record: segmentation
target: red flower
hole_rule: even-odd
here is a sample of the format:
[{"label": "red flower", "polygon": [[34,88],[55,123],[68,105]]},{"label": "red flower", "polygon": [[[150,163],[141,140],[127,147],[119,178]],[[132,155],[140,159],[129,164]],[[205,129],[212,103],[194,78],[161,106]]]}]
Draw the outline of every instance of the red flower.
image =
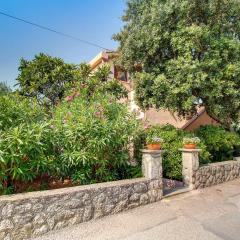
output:
[{"label": "red flower", "polygon": [[101,112],[99,111],[95,113],[96,118],[97,117],[101,117]]},{"label": "red flower", "polygon": [[73,96],[68,96],[64,99],[68,102],[69,102],[73,100]]},{"label": "red flower", "polygon": [[148,124],[144,125],[144,129],[146,130],[150,128],[150,125],[146,125]]}]

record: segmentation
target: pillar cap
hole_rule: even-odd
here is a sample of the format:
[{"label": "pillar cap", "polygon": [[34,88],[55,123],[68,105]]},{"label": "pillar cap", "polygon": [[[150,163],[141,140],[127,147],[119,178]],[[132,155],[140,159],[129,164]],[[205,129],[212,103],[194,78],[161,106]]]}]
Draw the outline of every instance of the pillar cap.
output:
[{"label": "pillar cap", "polygon": [[183,152],[187,152],[191,153],[192,151],[192,153],[196,152],[200,152],[203,150],[201,149],[190,149],[180,148],[179,150]]},{"label": "pillar cap", "polygon": [[155,154],[159,154],[164,152],[164,150],[152,150],[144,149],[139,150],[143,153]]}]

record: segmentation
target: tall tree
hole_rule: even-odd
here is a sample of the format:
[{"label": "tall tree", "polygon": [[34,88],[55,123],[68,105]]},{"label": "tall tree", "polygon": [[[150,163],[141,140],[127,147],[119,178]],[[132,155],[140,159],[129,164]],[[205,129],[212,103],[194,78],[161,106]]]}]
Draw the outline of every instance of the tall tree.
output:
[{"label": "tall tree", "polygon": [[54,105],[63,98],[65,93],[69,88],[76,80],[76,76],[75,72],[77,68],[77,66],[70,64],[65,63],[61,58],[52,57],[45,54],[41,53],[36,55],[34,59],[30,61],[23,59],[20,60],[20,64],[19,69],[20,72],[17,78],[19,89],[20,94],[30,97],[36,97],[40,103],[44,103],[48,105]]},{"label": "tall tree", "polygon": [[131,72],[135,72],[136,66],[142,65],[143,72],[135,74],[136,99],[143,108],[153,107],[167,109],[178,113],[182,116],[196,113],[198,107],[204,106],[210,116],[216,117],[227,125],[239,118],[240,106],[240,2],[236,0],[128,0],[125,14],[122,19],[125,23],[124,27],[118,34],[114,35],[114,39],[120,42],[120,63]]}]

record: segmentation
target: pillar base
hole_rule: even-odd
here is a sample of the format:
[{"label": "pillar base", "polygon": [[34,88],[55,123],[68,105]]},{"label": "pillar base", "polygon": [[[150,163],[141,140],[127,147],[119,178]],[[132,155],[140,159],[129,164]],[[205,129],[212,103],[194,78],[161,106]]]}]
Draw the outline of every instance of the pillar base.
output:
[{"label": "pillar base", "polygon": [[200,153],[201,149],[189,149],[181,148],[180,151],[182,151],[182,169],[183,181],[185,186],[191,188],[189,189],[193,189],[194,187],[193,177],[195,172],[199,167],[199,151]]},{"label": "pillar base", "polygon": [[145,178],[152,179],[161,179],[162,177],[162,156],[163,150],[150,150],[144,149],[140,151],[143,153],[142,162],[142,171]]}]

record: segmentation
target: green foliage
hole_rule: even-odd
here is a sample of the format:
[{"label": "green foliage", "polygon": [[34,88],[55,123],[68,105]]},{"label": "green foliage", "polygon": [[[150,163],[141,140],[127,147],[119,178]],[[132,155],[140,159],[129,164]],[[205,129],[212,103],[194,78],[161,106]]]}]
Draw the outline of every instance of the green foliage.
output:
[{"label": "green foliage", "polygon": [[48,172],[51,164],[51,145],[48,141],[48,134],[50,134],[50,130],[47,123],[46,116],[44,112],[37,103],[36,101],[24,98],[16,94],[0,95],[0,192],[9,193],[14,192],[14,181],[32,181],[35,177]]},{"label": "green foliage", "polygon": [[199,144],[200,143],[200,139],[197,137],[190,137],[192,138],[186,137],[188,138],[183,138],[183,144]]},{"label": "green foliage", "polygon": [[[183,138],[192,136],[192,134],[179,129],[177,129],[170,125],[167,125],[163,126],[152,126],[148,131],[153,129],[158,135],[159,136],[164,139],[164,141],[162,145],[163,149],[165,150],[163,158],[163,172],[164,176],[173,179],[181,180],[182,178],[182,155],[179,149],[183,147]],[[204,144],[200,143],[199,142],[198,147],[202,149],[202,151],[200,154],[200,163],[204,163],[208,162],[209,158],[209,154],[206,150],[206,146]]]},{"label": "green foliage", "polygon": [[17,95],[10,95],[6,96],[0,96],[0,129],[3,130],[7,130],[8,128],[16,126],[22,123],[27,123],[36,122],[40,120],[43,120],[46,116],[44,112],[39,106],[36,101],[27,99]]},{"label": "green foliage", "polygon": [[114,95],[117,99],[126,98],[128,93],[127,92],[127,91],[119,81],[115,79],[112,79],[105,83],[102,87],[102,91],[103,93],[105,92],[109,94]]},{"label": "green foliage", "polygon": [[240,135],[240,121],[238,120],[237,122],[233,123],[232,127],[234,131]]},{"label": "green foliage", "polygon": [[84,63],[77,65],[65,63],[61,58],[52,57],[45,54],[41,53],[36,55],[34,59],[30,61],[21,58],[19,69],[20,73],[17,79],[20,88],[19,93],[24,96],[36,98],[40,104],[48,107],[57,105],[72,88],[77,88],[81,85],[87,86],[89,91],[90,96],[94,91],[98,91],[102,90],[103,93],[110,93],[117,96],[119,98],[128,96],[124,87],[116,80],[109,77],[110,73],[110,68],[107,64],[102,66],[93,73],[91,73],[91,67],[87,64]]},{"label": "green foliage", "polygon": [[4,82],[0,82],[0,95],[5,95],[11,92],[11,88],[5,83]]},{"label": "green foliage", "polygon": [[127,7],[123,20],[125,24],[121,32],[115,35],[114,39],[120,42],[120,64],[130,71],[135,72],[135,65],[141,65],[144,71],[135,76],[136,97],[140,106],[144,108],[154,107],[171,110],[178,113],[182,116],[188,116],[197,112],[197,106],[204,106],[210,116],[216,117],[229,127],[232,122],[239,119],[240,107],[240,28],[240,2],[236,0],[211,0],[207,1],[191,0],[128,0]]},{"label": "green foliage", "polygon": [[[76,182],[84,184],[121,179],[139,175],[138,170],[139,166],[134,167],[129,165],[129,149],[139,125],[138,121],[128,111],[128,107],[118,102],[120,98],[127,97],[127,91],[118,81],[110,77],[110,66],[104,65],[92,74],[90,66],[86,64],[74,65],[65,63],[59,58],[54,58],[44,54],[39,54],[31,61],[21,60],[19,69],[20,73],[17,79],[20,87],[19,91],[11,94],[0,94],[0,193],[13,193],[21,185],[27,185],[31,182],[53,178],[60,179],[69,178]],[[34,190],[29,185],[28,191]]]},{"label": "green foliage", "polygon": [[234,155],[240,148],[240,136],[235,133],[227,131],[224,128],[215,126],[207,125],[209,126],[203,126],[199,128],[196,132],[196,135],[198,135],[207,147],[207,149],[211,155],[210,158],[211,162],[216,162],[228,160],[232,160]]},{"label": "green foliage", "polygon": [[148,128],[139,132],[138,137],[135,138],[135,152],[134,156],[139,162],[140,165],[142,157],[139,150],[144,148],[148,138],[154,135],[159,137],[163,139],[162,147],[165,151],[163,157],[163,173],[164,177],[181,180],[182,176],[182,159],[181,152],[178,150],[183,147],[183,139],[189,139],[198,138],[202,141],[197,140],[197,147],[201,149],[200,158],[200,164],[205,164],[213,162],[219,162],[228,160],[232,160],[234,156],[239,156],[240,150],[240,136],[236,133],[227,131],[223,128],[219,126],[213,126],[211,125],[203,126],[193,132],[193,133],[184,131],[176,128],[170,125],[156,125]]},{"label": "green foliage", "polygon": [[41,53],[36,55],[34,59],[30,61],[23,59],[20,60],[20,64],[19,69],[20,73],[17,78],[18,84],[20,88],[19,92],[23,95],[29,97],[36,97],[41,104],[52,105],[56,105],[64,96],[67,89],[68,89],[75,83],[77,75],[77,66],[72,64],[68,64],[64,62],[61,58],[52,57],[45,54]]},{"label": "green foliage", "polygon": [[119,80],[113,78],[113,74],[111,70],[111,66],[110,65],[105,63],[105,64],[100,67],[91,75],[90,74],[90,79],[94,79],[96,81],[97,79],[97,84],[95,85],[95,89],[104,93],[112,94],[113,95],[119,99],[127,97],[128,92],[127,91],[125,87],[123,86]]},{"label": "green foliage", "polygon": [[45,117],[46,119],[46,115],[43,110],[34,99],[28,99],[23,97],[16,94],[10,94],[8,95],[0,95],[0,130],[7,130],[12,127],[15,127],[21,124],[27,123],[31,123],[40,121],[44,120]]},{"label": "green foliage", "polygon": [[153,144],[160,143],[160,144],[164,142],[164,139],[160,138],[159,133],[155,128],[152,128],[148,130],[146,140],[146,144]]},{"label": "green foliage", "polygon": [[20,124],[16,127],[12,127],[5,131],[0,131],[0,193],[3,188],[13,187],[15,181],[30,181],[34,180],[38,176],[48,173],[52,164],[52,147],[49,141],[50,129],[47,123],[31,123],[33,124],[24,123],[25,124]]},{"label": "green foliage", "polygon": [[[119,94],[115,94],[115,91],[109,91],[104,88],[110,81],[100,83],[97,86],[91,85],[92,81],[97,81],[97,77],[93,77],[85,84],[80,84],[79,88],[75,87],[72,93],[63,101],[49,111],[47,115],[42,106],[38,104],[34,98],[28,98],[14,94],[4,95],[0,96],[0,193],[5,194],[14,193],[19,185],[25,185],[38,179],[49,177],[60,179],[70,178],[77,183],[84,184],[128,178],[138,175],[138,166],[135,167],[129,166],[129,148],[139,124],[135,117],[129,113],[127,107],[118,101]],[[32,190],[31,186],[28,190]]]},{"label": "green foliage", "polygon": [[[99,92],[99,93],[112,95],[116,98],[119,99],[127,97],[127,91],[123,85],[117,80],[113,78],[110,77],[111,71],[110,72],[110,67],[108,64],[104,64],[103,66],[98,68],[93,74],[84,74],[86,78],[81,78],[80,80],[80,88],[84,87],[86,92],[87,90],[88,92],[88,96],[92,96],[95,92]],[[81,68],[84,73],[88,68],[86,64],[83,70],[83,64]]]},{"label": "green foliage", "polygon": [[58,169],[57,175],[63,177],[70,176],[76,181],[80,181],[80,183],[89,183],[114,180],[124,178],[128,176],[129,144],[134,136],[138,126],[138,124],[134,117],[129,114],[126,106],[119,103],[113,97],[103,96],[101,93],[97,92],[88,99],[88,88],[83,88],[78,90],[79,96],[70,101],[63,102],[55,111],[53,121],[54,139],[56,151],[56,162]]}]

